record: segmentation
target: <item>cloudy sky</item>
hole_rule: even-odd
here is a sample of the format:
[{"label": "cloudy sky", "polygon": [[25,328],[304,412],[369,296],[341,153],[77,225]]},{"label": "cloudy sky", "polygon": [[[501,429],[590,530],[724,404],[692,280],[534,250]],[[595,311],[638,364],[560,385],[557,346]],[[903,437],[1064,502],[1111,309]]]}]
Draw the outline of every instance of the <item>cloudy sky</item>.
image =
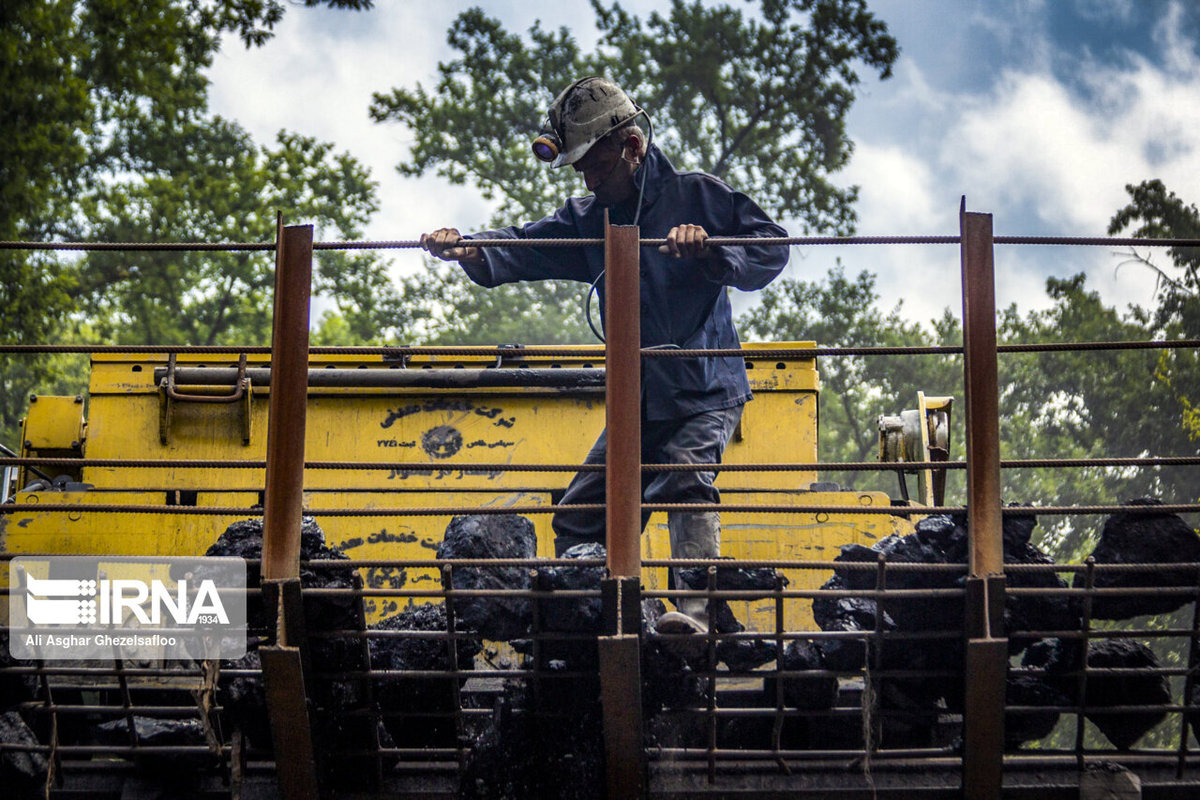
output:
[{"label": "cloudy sky", "polygon": [[[996,235],[1103,236],[1112,214],[1126,202],[1125,185],[1156,177],[1189,202],[1200,200],[1200,3],[1181,0],[871,0],[871,9],[888,24],[902,50],[892,78],[883,82],[867,74],[848,122],[857,151],[839,182],[860,187],[859,234],[957,234],[959,199],[966,196],[968,210],[992,213]],[[567,26],[585,48],[597,38],[587,0],[420,3],[377,0],[375,10],[358,14],[293,6],[267,46],[247,52],[235,39],[226,42],[213,67],[212,108],[237,121],[265,143],[282,127],[331,141],[372,168],[383,207],[365,233],[369,239],[410,239],[444,224],[467,230],[482,224],[492,208],[468,187],[448,187],[435,178],[403,179],[394,171],[411,138],[403,127],[371,123],[367,111],[372,93],[397,86],[434,85],[437,62],[452,57],[445,33],[460,11],[479,4],[513,31],[526,31],[536,18],[549,27]],[[957,247],[861,247],[793,248],[789,276],[818,280],[839,258],[849,273],[876,272],[886,308],[903,299],[905,316],[923,321],[960,307]],[[1119,248],[997,247],[997,303],[1043,307],[1045,278],[1087,272],[1091,284],[1116,306],[1151,303],[1153,282],[1147,270],[1125,265]],[[393,257],[396,274],[417,270],[420,254],[405,250]],[[669,8],[668,0],[629,0],[624,7],[639,13]]]}]

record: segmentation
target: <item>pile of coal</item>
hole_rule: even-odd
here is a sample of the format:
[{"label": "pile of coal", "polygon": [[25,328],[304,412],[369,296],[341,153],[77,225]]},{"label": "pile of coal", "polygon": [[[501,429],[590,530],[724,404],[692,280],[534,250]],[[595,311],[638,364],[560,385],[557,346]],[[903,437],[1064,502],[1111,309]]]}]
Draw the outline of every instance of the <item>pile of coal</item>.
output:
[{"label": "pile of coal", "polygon": [[[6,749],[0,750],[0,787],[4,787],[6,797],[12,797],[16,800],[43,797],[49,763],[44,754],[35,750]],[[40,743],[21,715],[13,710],[0,714],[0,743],[36,749]]]},{"label": "pile of coal", "polygon": [[[1200,563],[1200,537],[1179,515],[1167,513],[1122,512],[1111,516],[1104,522],[1099,540],[1091,556],[1097,564],[1178,563]],[[1169,613],[1192,601],[1193,595],[1181,592],[1117,597],[1095,596],[1092,602],[1092,616],[1099,619],[1124,619],[1143,615]],[[1098,588],[1143,588],[1196,587],[1197,573],[1194,567],[1181,569],[1166,568],[1143,571],[1096,571],[1093,584]],[[1161,506],[1160,500],[1144,497],[1125,501],[1127,506]],[[1078,573],[1073,584],[1077,589],[1085,585],[1085,577]]]},{"label": "pile of coal", "polygon": [[[402,671],[473,670],[475,656],[482,650],[482,643],[474,637],[458,636],[453,641],[453,659],[445,605],[426,603],[411,607],[372,626],[371,631],[423,633],[442,633],[443,637],[373,637],[369,640],[372,670]],[[452,677],[410,677],[376,676],[374,692],[385,729],[397,747],[452,746],[456,744],[456,728],[454,716],[459,708]],[[465,678],[456,680],[461,688]]]},{"label": "pile of coal", "polygon": [[[1088,670],[1084,699],[1086,717],[1119,749],[1127,749],[1166,718],[1167,712],[1157,708],[1146,708],[1133,711],[1109,711],[1105,709],[1123,706],[1162,706],[1170,703],[1170,687],[1166,677],[1156,673],[1159,663],[1151,650],[1143,644],[1127,639],[1110,638],[1089,642],[1087,661]],[[1079,675],[1082,647],[1080,641],[1049,638],[1030,646],[1024,655],[1022,666],[1038,671],[1036,676],[1066,700],[1066,705],[1077,705],[1079,701]],[[1140,670],[1132,674],[1096,674],[1090,670]]]},{"label": "pile of coal", "polygon": [[[347,560],[348,556],[336,548],[328,546],[323,532],[313,517],[303,517],[301,526],[300,577],[302,588],[349,589],[358,586],[356,572],[350,567],[340,568],[312,567],[305,562]],[[263,519],[258,517],[232,523],[206,551],[207,557],[239,557],[247,560],[247,588],[261,587],[261,563],[263,543]],[[305,624],[312,630],[337,630],[352,626],[360,614],[361,600],[348,595],[333,597],[304,597]],[[247,599],[247,619],[250,630],[273,635],[275,613],[264,608],[262,595],[250,594]],[[202,570],[204,566],[189,567],[194,572]],[[172,567],[172,574],[178,577],[178,567]]]},{"label": "pile of coal", "polygon": [[[788,586],[788,580],[772,568],[748,568],[732,565],[718,565],[712,569],[711,588],[709,567],[683,568],[678,573],[683,589],[699,590],[769,592]],[[750,671],[777,657],[777,647],[773,642],[762,640],[745,640],[725,638],[716,643],[716,661],[725,664],[732,671]],[[732,634],[744,632],[745,626],[736,618],[727,599],[718,598],[707,604],[711,628],[718,634]]]},{"label": "pile of coal", "polygon": [[[123,717],[95,726],[101,742],[109,746],[133,746],[134,741],[138,747],[167,748],[161,752],[136,754],[136,762],[143,774],[156,774],[173,781],[179,778],[179,771],[200,769],[215,762],[214,756],[206,750],[199,752],[188,752],[181,748],[187,748],[192,751],[207,746],[203,725],[197,717],[163,718],[134,715],[132,719],[132,734],[129,720]],[[179,752],[171,752],[171,748],[180,748]]]},{"label": "pile of coal", "polygon": [[[929,677],[880,679],[874,682],[883,716],[882,739],[884,746],[920,746],[930,743],[941,710],[961,711],[964,700],[961,673],[963,658],[961,634],[965,611],[961,596],[891,597],[881,603],[867,597],[819,598],[813,602],[814,619],[822,630],[864,634],[862,638],[822,639],[815,644],[826,668],[839,671],[869,669],[924,671]],[[837,562],[871,564],[885,561],[885,590],[955,590],[964,586],[965,569],[894,569],[886,565],[907,564],[966,566],[969,543],[965,517],[940,515],[919,520],[912,535],[886,537],[868,548],[857,544],[843,546]],[[1005,624],[1014,654],[1040,638],[1040,632],[1078,628],[1079,610],[1069,598],[1008,595],[1005,599]],[[1007,565],[1054,564],[1049,556],[1029,543],[1037,520],[1032,513],[1006,513],[1002,529],[1004,558]],[[821,589],[865,592],[877,588],[879,569],[839,567]],[[1009,587],[1066,588],[1066,584],[1054,572],[1013,570],[1007,574]],[[882,644],[865,634],[885,633]],[[918,636],[887,638],[893,631]],[[1044,723],[1043,719],[1028,726],[1035,733]],[[1030,687],[1018,686],[1013,693],[1026,692]]]},{"label": "pile of coal", "polygon": [[598,704],[566,714],[556,709],[537,708],[528,688],[510,681],[493,713],[490,724],[474,741],[460,777],[458,796],[461,800],[526,800],[530,798],[561,798],[565,800],[599,800],[605,796],[605,765],[602,733],[603,723]]},{"label": "pile of coal", "polygon": [[[459,597],[452,600],[454,613],[465,629],[477,633],[483,638],[498,641],[515,639],[527,635],[531,622],[531,604],[528,599],[503,596],[505,591],[532,589],[531,570],[527,567],[510,567],[458,566],[453,568],[451,583],[453,589],[484,590],[497,594],[477,597]],[[530,559],[536,556],[536,538],[532,522],[522,516],[509,514],[456,516],[452,519],[436,552],[438,559]]]},{"label": "pile of coal", "polygon": [[[349,592],[332,596],[303,593],[304,627],[309,634],[351,633],[347,636],[311,636],[307,644],[312,673],[328,677],[315,677],[308,688],[313,705],[315,738],[332,749],[363,751],[372,748],[379,730],[369,715],[352,713],[369,709],[369,692],[364,677],[339,677],[368,670],[367,646],[353,634],[366,631],[361,598]],[[300,581],[302,589],[361,589],[361,579],[350,565],[328,567],[307,563],[348,561],[348,557],[338,549],[327,544],[323,531],[312,517],[304,517],[300,533]],[[270,743],[265,696],[259,678],[227,685],[221,693],[227,698],[234,693],[232,715],[241,725],[253,745],[268,748]],[[232,523],[204,554],[208,556],[240,557],[252,562],[261,561],[263,544],[263,518],[254,518]],[[247,617],[251,633],[274,638],[275,611],[266,607],[262,594],[254,593],[248,596]],[[334,780],[362,778],[362,772],[351,758],[332,757],[320,759],[322,769]],[[261,570],[258,564],[247,564],[247,589],[261,588]],[[257,656],[247,655],[242,664],[251,664]]]}]

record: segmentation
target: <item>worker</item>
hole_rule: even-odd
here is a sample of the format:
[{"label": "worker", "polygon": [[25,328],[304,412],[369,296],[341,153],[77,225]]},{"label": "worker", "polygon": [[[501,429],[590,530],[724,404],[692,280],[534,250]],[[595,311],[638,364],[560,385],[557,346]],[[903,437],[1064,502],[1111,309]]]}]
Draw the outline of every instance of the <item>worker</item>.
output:
[{"label": "worker", "polygon": [[[751,199],[708,174],[678,171],[636,123],[646,114],[616,84],[602,77],[586,77],[571,84],[551,103],[543,129],[532,145],[535,155],[555,168],[570,166],[581,173],[590,196],[570,198],[553,214],[538,221],[464,237],[453,227],[421,236],[422,247],[443,260],[456,260],[475,283],[488,287],[523,280],[568,279],[596,286],[603,304],[604,249],[597,246],[482,248],[460,242],[471,239],[603,238],[605,212],[613,224],[640,224],[642,237],[666,239],[660,248],[643,248],[640,255],[641,346],[704,349],[741,347],[733,323],[727,286],[747,291],[762,288],[780,273],[789,258],[786,246],[708,246],[708,237],[778,237],[787,235]],[[718,464],[751,393],[742,357],[657,357],[643,360],[642,406],[642,463]],[[643,498],[646,503],[719,503],[714,470],[644,473]],[[669,514],[668,525],[672,558],[713,559],[720,553],[720,521],[716,511]],[[605,541],[603,514],[558,511],[552,521],[557,555],[578,543]],[[670,633],[706,633],[709,621],[705,598],[680,598],[676,610],[660,617],[657,630]],[[561,504],[604,504],[607,491],[603,472],[576,473],[562,497]],[[604,463],[607,441],[603,431],[585,459],[587,464]]]}]

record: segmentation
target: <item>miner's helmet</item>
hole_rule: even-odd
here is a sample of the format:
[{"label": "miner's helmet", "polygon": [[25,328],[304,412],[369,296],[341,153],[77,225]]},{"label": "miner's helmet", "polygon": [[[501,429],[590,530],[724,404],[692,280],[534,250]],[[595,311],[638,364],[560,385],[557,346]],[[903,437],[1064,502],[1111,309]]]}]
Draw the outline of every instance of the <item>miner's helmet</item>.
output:
[{"label": "miner's helmet", "polygon": [[644,112],[619,87],[605,78],[592,76],[578,80],[562,91],[548,108],[547,117],[538,136],[531,145],[536,157],[556,168],[572,164],[582,158],[592,146],[610,133],[631,122]]}]

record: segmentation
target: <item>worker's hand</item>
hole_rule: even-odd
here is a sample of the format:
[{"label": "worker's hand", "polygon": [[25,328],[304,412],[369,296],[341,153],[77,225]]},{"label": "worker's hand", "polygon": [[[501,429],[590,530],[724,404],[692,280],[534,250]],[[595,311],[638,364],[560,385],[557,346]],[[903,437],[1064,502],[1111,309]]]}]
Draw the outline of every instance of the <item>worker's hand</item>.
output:
[{"label": "worker's hand", "polygon": [[659,252],[681,258],[707,259],[713,253],[706,243],[708,234],[701,225],[685,224],[673,228],[668,232],[665,245],[659,247]]},{"label": "worker's hand", "polygon": [[480,248],[467,246],[456,246],[462,237],[459,231],[453,228],[443,228],[428,234],[422,234],[420,241],[421,248],[443,260],[451,260],[468,263],[478,264],[483,262],[482,252]]}]

